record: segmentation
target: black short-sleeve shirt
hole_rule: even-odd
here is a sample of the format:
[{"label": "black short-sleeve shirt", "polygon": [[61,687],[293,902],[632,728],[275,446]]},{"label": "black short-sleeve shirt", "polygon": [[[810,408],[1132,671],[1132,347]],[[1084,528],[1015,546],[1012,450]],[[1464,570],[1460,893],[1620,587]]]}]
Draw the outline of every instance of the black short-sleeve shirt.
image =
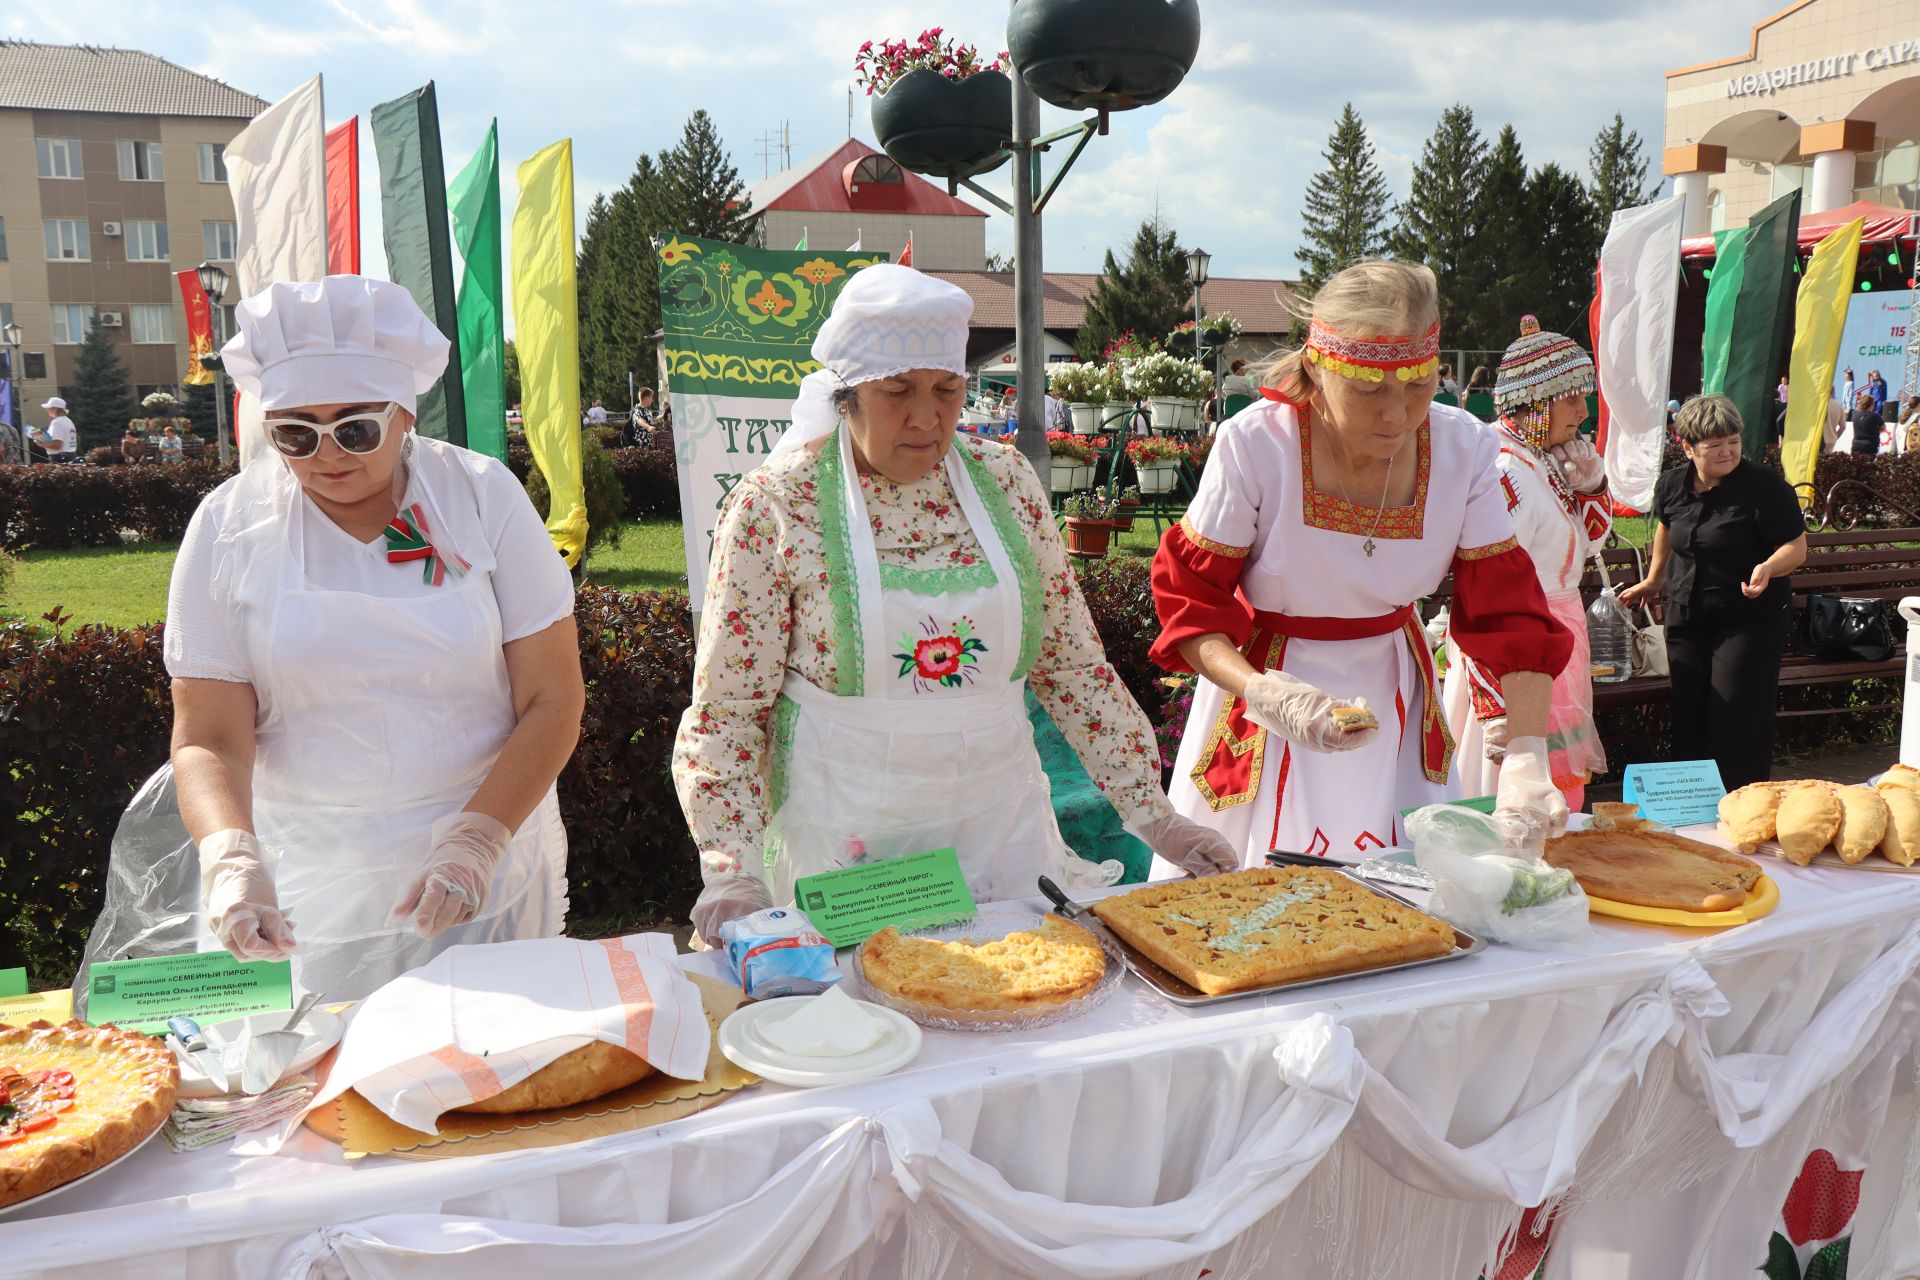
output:
[{"label": "black short-sleeve shirt", "polygon": [[1791,486],[1779,472],[1744,459],[1717,486],[1701,494],[1693,490],[1694,469],[1690,461],[1662,473],[1654,492],[1654,514],[1668,529],[1671,550],[1665,589],[1666,620],[1669,625],[1683,625],[1700,614],[1719,611],[1757,615],[1786,608],[1791,592],[1789,577],[1775,577],[1761,598],[1749,601],[1739,589],[1758,564],[1805,532],[1800,505]]}]

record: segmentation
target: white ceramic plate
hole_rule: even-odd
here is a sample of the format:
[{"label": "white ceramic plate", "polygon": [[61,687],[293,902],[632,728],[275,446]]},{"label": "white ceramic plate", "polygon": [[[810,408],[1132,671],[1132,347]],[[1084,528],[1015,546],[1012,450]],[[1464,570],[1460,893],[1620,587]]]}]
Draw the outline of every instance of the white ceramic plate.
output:
[{"label": "white ceramic plate", "polygon": [[889,1022],[889,1031],[879,1042],[859,1054],[843,1057],[818,1057],[789,1054],[764,1041],[759,1029],[763,1023],[781,1020],[799,1011],[802,1001],[816,997],[791,997],[747,1004],[730,1015],[719,1027],[718,1044],[724,1056],[737,1065],[774,1082],[799,1087],[818,1087],[858,1082],[883,1076],[909,1063],[919,1052],[923,1038],[920,1028],[900,1013],[867,1002],[867,1010]]},{"label": "white ceramic plate", "polygon": [[37,1205],[51,1197],[73,1189],[101,1175],[132,1156],[159,1134],[164,1126],[164,1122],[132,1149],[105,1165],[71,1181],[14,1204],[0,1208],[0,1217],[11,1215],[30,1206]]},{"label": "white ceramic plate", "polygon": [[[302,1032],[303,1042],[282,1077],[303,1071],[315,1064],[342,1036],[345,1022],[337,1015],[316,1006],[295,1028]],[[209,1044],[217,1054],[226,1046],[237,1046],[247,1028],[256,1036],[285,1025],[288,1010],[246,1015],[202,1028]],[[181,1052],[176,1041],[169,1037],[167,1042],[172,1047],[180,1069],[179,1097],[204,1098],[221,1096],[222,1091],[201,1069],[193,1057]],[[237,1048],[227,1058],[228,1094],[240,1094],[242,1058]]]}]

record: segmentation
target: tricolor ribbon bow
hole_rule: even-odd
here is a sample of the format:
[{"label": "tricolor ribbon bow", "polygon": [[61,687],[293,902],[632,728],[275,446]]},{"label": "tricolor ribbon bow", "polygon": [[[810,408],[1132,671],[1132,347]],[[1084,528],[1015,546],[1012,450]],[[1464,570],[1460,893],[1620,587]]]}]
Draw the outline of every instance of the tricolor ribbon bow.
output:
[{"label": "tricolor ribbon bow", "polygon": [[421,506],[417,503],[396,514],[385,529],[388,562],[396,564],[423,561],[423,582],[436,586],[444,582],[449,571],[456,577],[464,574],[472,566],[455,552],[441,552],[434,544]]}]

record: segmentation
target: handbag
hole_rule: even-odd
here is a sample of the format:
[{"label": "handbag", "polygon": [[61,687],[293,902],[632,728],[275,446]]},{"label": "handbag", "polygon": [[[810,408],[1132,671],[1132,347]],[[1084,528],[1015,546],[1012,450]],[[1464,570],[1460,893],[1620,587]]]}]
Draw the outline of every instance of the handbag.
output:
[{"label": "handbag", "polygon": [[1847,597],[1813,594],[1808,597],[1806,616],[1809,649],[1819,657],[1839,661],[1884,662],[1893,656],[1896,643],[1889,602],[1881,599]]},{"label": "handbag", "polygon": [[[1669,677],[1670,671],[1664,626],[1654,621],[1650,607],[1643,604],[1637,612],[1646,619],[1644,626],[1635,620],[1635,611],[1628,610],[1629,621],[1633,628],[1633,675],[1660,678]],[[1603,556],[1596,552],[1592,558],[1604,586],[1612,586]],[[1637,581],[1644,580],[1645,572],[1640,547],[1628,544],[1634,556]]]}]

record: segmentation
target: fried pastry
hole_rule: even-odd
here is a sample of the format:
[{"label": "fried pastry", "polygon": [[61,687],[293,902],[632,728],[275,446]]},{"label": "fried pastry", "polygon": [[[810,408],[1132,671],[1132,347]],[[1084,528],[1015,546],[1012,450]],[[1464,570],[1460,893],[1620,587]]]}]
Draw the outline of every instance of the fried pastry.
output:
[{"label": "fried pastry", "polygon": [[1350,734],[1372,728],[1378,728],[1379,722],[1373,712],[1364,706],[1339,705],[1332,708],[1330,713],[1342,734]]},{"label": "fried pastry", "polygon": [[508,1114],[570,1106],[599,1097],[654,1074],[654,1068],[642,1058],[623,1047],[596,1040],[566,1054],[498,1094],[468,1103],[453,1110],[485,1114]]},{"label": "fried pastry", "polygon": [[1592,828],[1600,830],[1632,831],[1641,829],[1648,825],[1648,820],[1643,817],[1638,804],[1625,802],[1595,802],[1592,807]]},{"label": "fried pastry", "polygon": [[1890,817],[1880,848],[1881,854],[1890,862],[1903,866],[1910,866],[1920,859],[1920,791],[1897,785],[1881,787],[1881,794],[1888,806]]},{"label": "fried pastry", "polygon": [[1781,791],[1772,784],[1762,782],[1741,787],[1723,797],[1718,804],[1718,815],[1726,830],[1727,836],[1742,853],[1754,853],[1761,843],[1775,838],[1777,827],[1777,815],[1781,802]]},{"label": "fried pastry", "polygon": [[1781,797],[1776,819],[1778,842],[1785,857],[1797,865],[1806,866],[1832,843],[1840,832],[1844,811],[1832,785],[1809,780],[1793,786]]},{"label": "fried pastry", "polygon": [[1920,791],[1920,770],[1901,763],[1897,763],[1883,774],[1877,785],[1882,788],[1893,786]]},{"label": "fried pastry", "polygon": [[1861,862],[1880,847],[1889,825],[1890,815],[1887,801],[1873,788],[1862,786],[1844,786],[1836,789],[1835,793],[1843,808],[1842,826],[1834,842],[1835,851],[1844,863],[1853,864]]}]

